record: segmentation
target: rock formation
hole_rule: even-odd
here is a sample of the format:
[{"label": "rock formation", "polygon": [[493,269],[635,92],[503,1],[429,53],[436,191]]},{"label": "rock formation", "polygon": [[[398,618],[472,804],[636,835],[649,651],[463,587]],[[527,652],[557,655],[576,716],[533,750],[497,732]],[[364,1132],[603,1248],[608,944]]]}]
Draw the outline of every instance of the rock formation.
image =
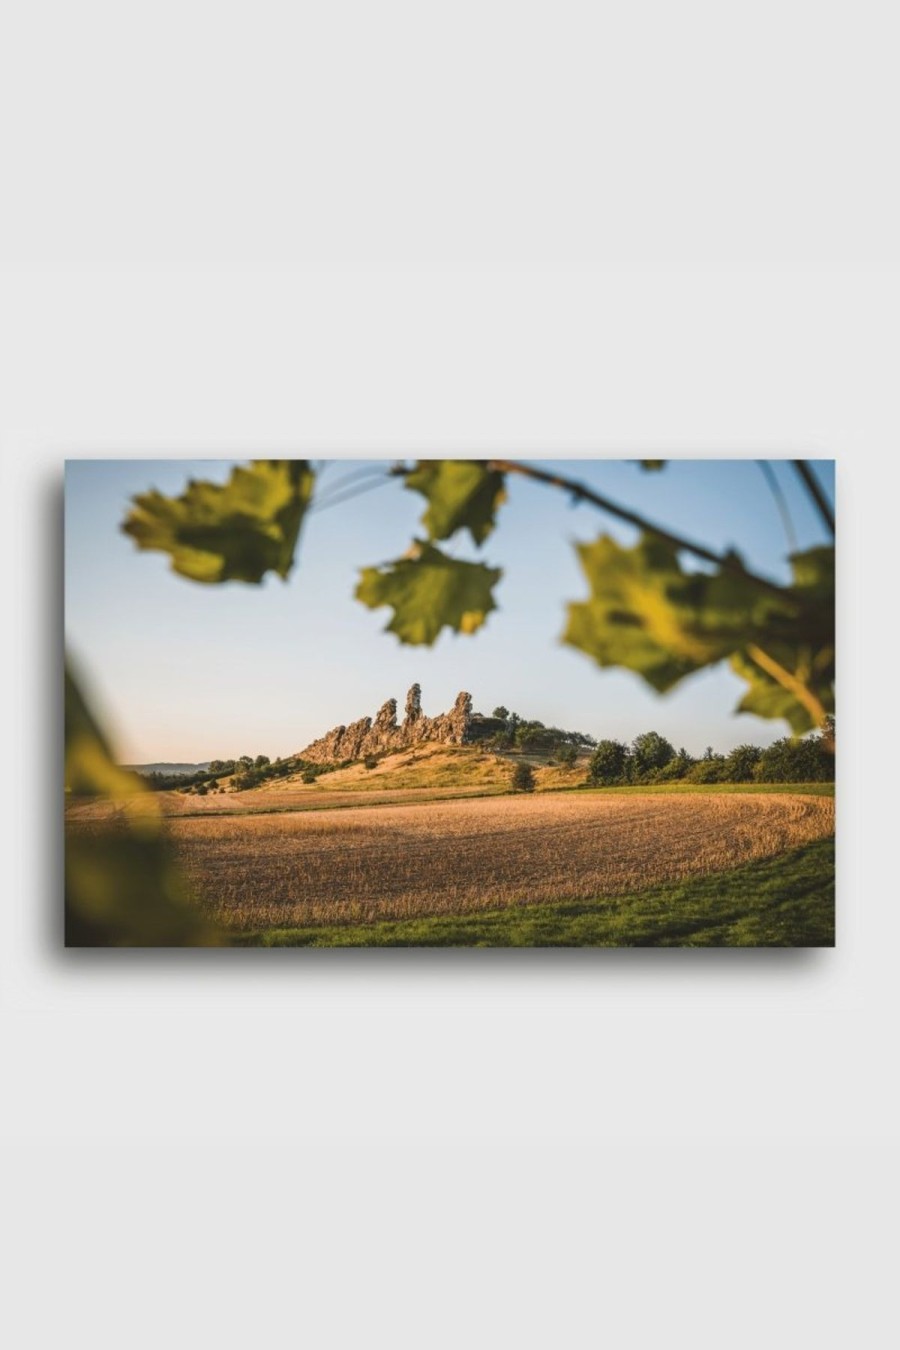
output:
[{"label": "rock formation", "polygon": [[362,759],[368,756],[407,748],[418,743],[428,741],[459,745],[467,743],[471,739],[472,717],[472,698],[467,692],[461,692],[449,712],[430,718],[422,712],[420,686],[414,683],[407,694],[404,721],[398,725],[396,699],[388,699],[373,720],[367,717],[346,726],[337,726],[299,752],[299,758],[314,763],[325,763]]}]

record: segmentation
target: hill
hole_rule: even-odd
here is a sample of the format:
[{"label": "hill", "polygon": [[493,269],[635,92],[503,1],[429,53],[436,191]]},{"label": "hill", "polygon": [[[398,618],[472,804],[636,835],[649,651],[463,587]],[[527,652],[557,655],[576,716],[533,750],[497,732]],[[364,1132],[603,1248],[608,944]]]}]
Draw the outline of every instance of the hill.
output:
[{"label": "hill", "polygon": [[283,793],[287,790],[307,793],[354,792],[380,792],[388,790],[422,790],[448,788],[506,791],[509,787],[512,770],[516,763],[525,762],[533,765],[538,788],[573,786],[583,779],[589,752],[585,751],[572,767],[549,763],[551,756],[538,754],[510,754],[488,750],[479,745],[451,745],[439,742],[421,742],[413,747],[384,755],[368,770],[363,763],[357,763],[319,775],[314,783],[304,784],[300,773],[264,784],[258,791]]}]

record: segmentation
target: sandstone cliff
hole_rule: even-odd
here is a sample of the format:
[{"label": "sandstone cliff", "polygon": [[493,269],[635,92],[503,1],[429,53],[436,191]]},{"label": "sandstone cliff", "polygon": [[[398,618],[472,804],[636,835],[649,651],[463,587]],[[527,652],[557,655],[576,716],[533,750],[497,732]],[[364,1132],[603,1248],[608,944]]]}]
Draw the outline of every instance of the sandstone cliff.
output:
[{"label": "sandstone cliff", "polygon": [[407,693],[404,721],[398,724],[396,699],[390,699],[380,709],[374,720],[367,717],[345,726],[337,726],[298,753],[301,759],[315,763],[325,763],[359,759],[389,751],[399,750],[427,741],[461,745],[469,741],[472,723],[472,698],[467,692],[460,692],[450,712],[429,718],[421,710],[421,688],[415,683]]}]

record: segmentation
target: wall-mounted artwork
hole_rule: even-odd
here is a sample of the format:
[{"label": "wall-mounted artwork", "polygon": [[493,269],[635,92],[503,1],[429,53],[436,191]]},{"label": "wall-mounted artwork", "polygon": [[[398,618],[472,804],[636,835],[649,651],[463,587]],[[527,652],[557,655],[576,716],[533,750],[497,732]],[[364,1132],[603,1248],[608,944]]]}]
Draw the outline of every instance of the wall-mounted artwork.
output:
[{"label": "wall-mounted artwork", "polygon": [[71,946],[457,947],[830,946],[834,944],[834,461],[816,460],[206,460],[83,460],[66,464],[65,942]]}]

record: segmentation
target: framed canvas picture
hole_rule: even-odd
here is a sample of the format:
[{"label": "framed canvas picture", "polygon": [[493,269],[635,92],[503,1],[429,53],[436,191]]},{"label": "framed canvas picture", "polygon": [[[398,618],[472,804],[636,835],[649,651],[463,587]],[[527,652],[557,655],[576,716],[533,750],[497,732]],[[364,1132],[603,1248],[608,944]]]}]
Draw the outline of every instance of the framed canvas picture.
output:
[{"label": "framed canvas picture", "polygon": [[828,946],[834,943],[834,462],[821,460],[291,460],[244,461],[71,460],[66,467],[66,943],[75,946]]}]

